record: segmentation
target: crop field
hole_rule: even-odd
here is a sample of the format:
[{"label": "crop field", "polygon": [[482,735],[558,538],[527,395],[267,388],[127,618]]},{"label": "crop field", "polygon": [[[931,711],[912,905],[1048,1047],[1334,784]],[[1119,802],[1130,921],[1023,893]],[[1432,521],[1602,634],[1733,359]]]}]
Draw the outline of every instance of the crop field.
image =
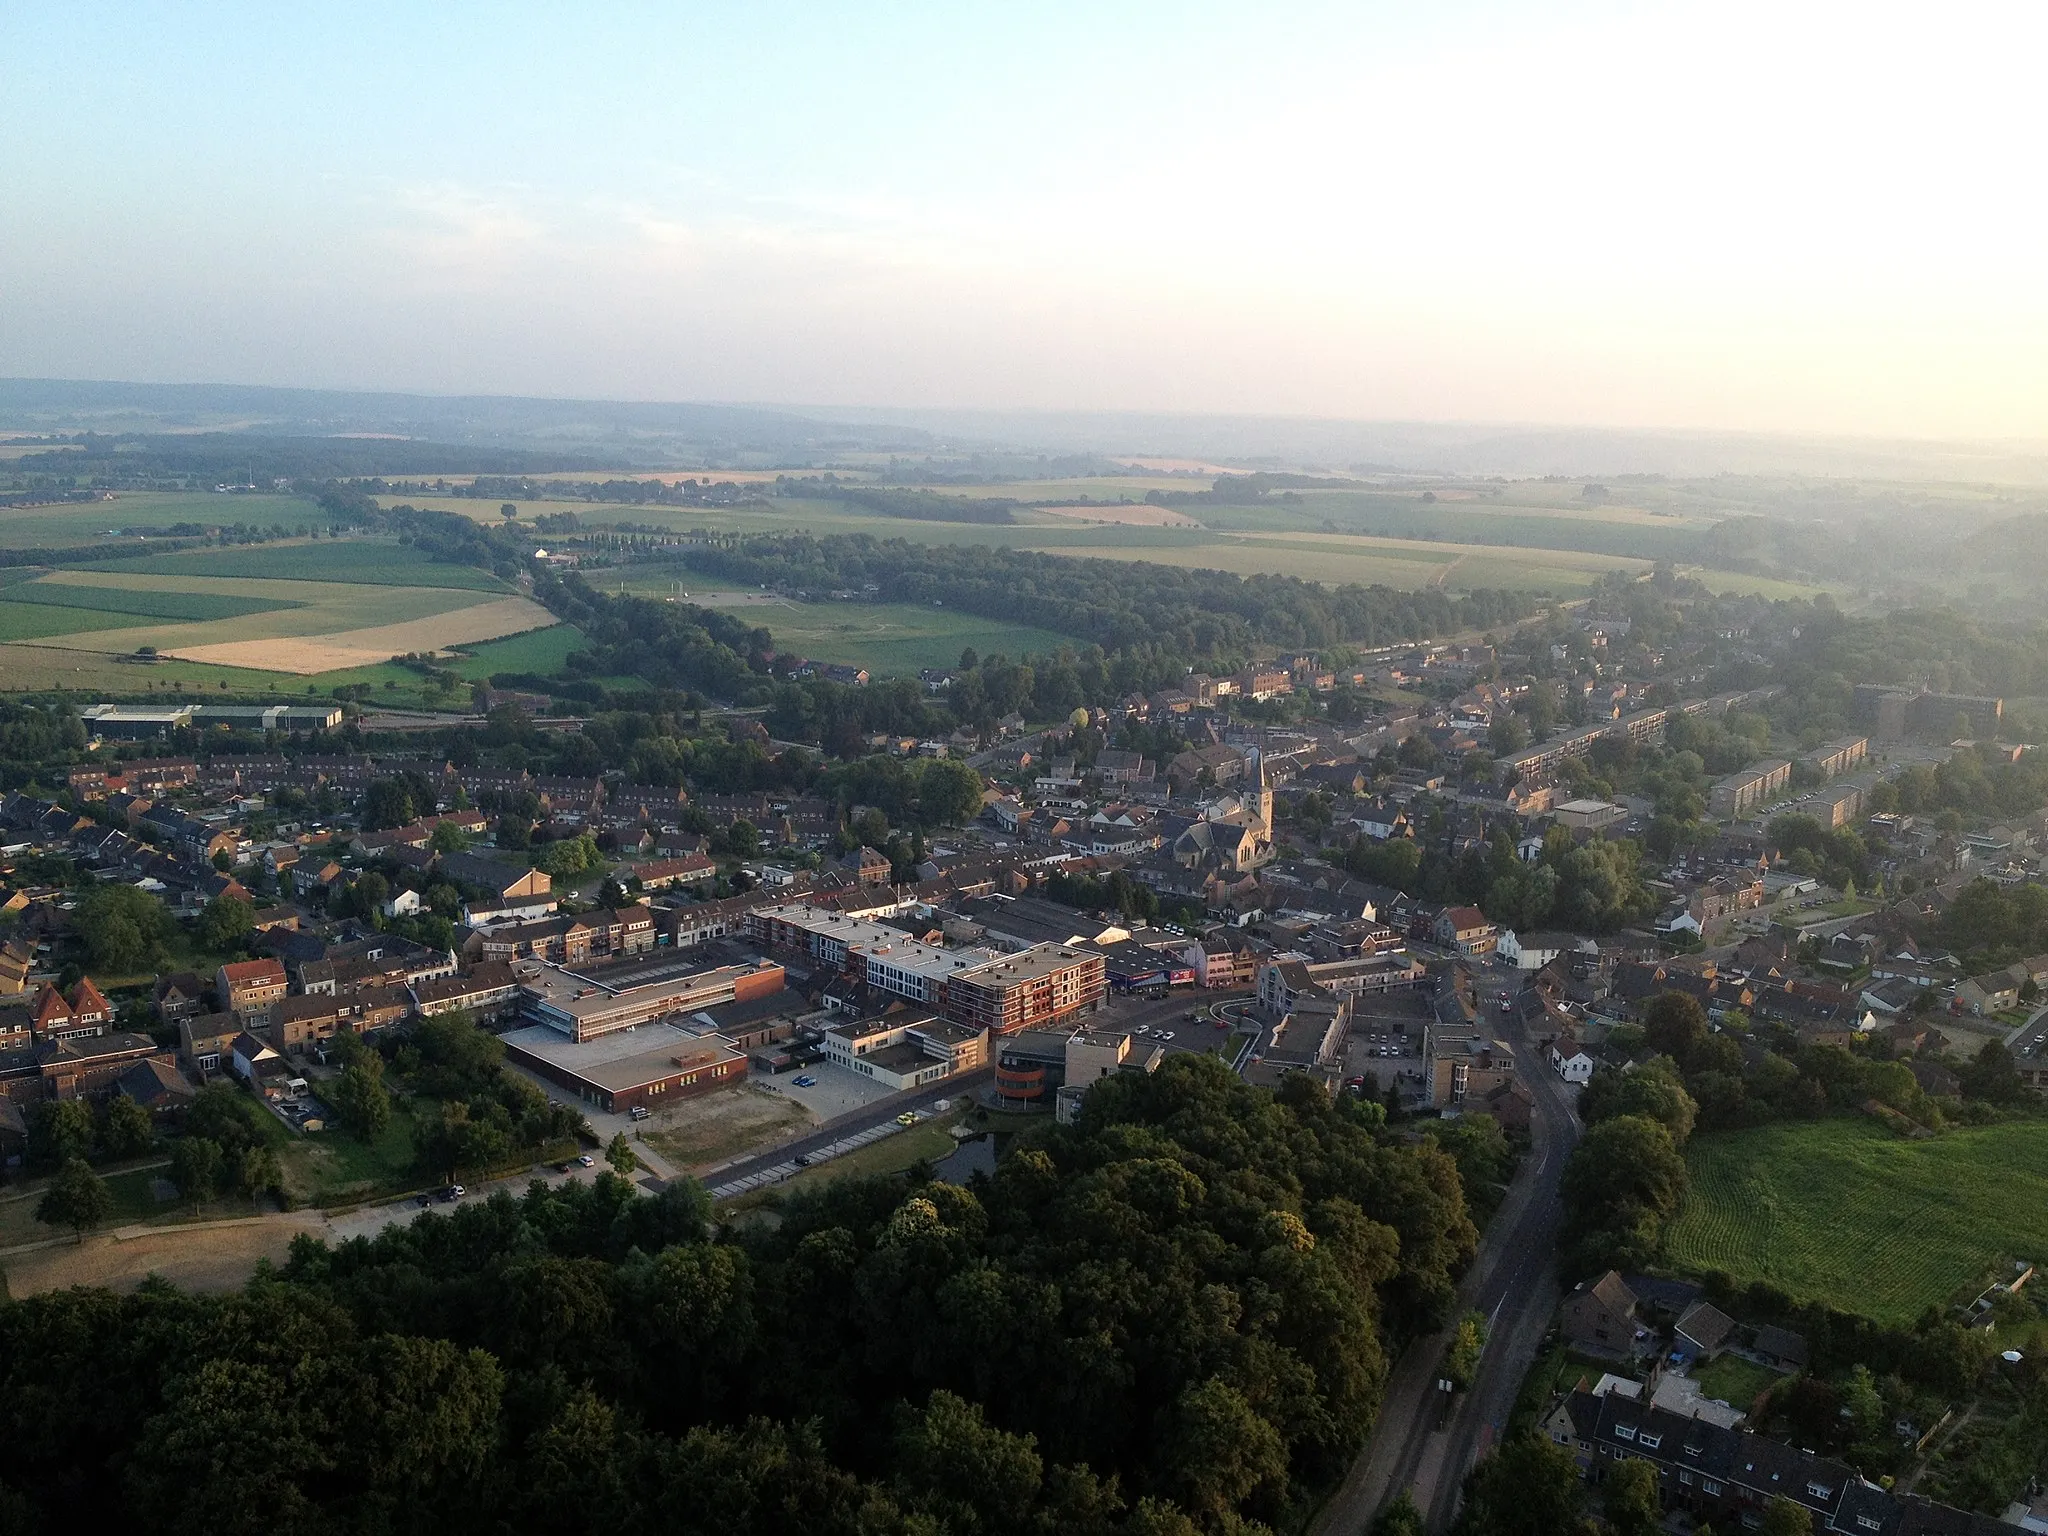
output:
[{"label": "crop field", "polygon": [[123,529],[160,531],[182,524],[216,527],[244,524],[267,529],[281,527],[296,533],[327,522],[327,516],[307,498],[268,494],[229,495],[193,492],[121,492],[111,501],[0,509],[0,548],[47,548],[102,543]]},{"label": "crop field", "polygon": [[0,589],[0,601],[103,612],[107,614],[195,621],[233,618],[294,607],[296,603],[238,596],[231,593],[127,588],[115,586],[90,586],[44,579]]},{"label": "crop field", "polygon": [[0,643],[66,636],[94,630],[122,628],[134,622],[133,617],[123,613],[82,611],[33,603],[0,600]]},{"label": "crop field", "polygon": [[1819,1300],[1891,1325],[1909,1323],[1930,1305],[1941,1305],[1982,1284],[2005,1259],[2048,1259],[2048,1124],[2030,1121],[1954,1131],[1927,1141],[1901,1141],[1871,1119],[1841,1117],[1698,1136],[1687,1151],[1692,1190],[1666,1236],[1671,1262],[1690,1271],[1723,1270],[1741,1284],[1760,1279],[1799,1299]]},{"label": "crop field", "polygon": [[[419,676],[387,665],[394,654],[490,644],[514,636],[518,661],[489,656],[460,659],[454,668],[463,676],[483,677],[500,670],[552,670],[575,642],[567,637],[540,639],[557,625],[548,611],[494,583],[489,588],[181,574],[93,566],[31,574],[33,581],[0,587],[0,686],[12,690],[66,687],[132,694],[160,689],[201,687],[234,692],[299,693],[307,676],[416,690]],[[160,653],[155,663],[139,662],[136,653],[147,646]],[[459,568],[426,565],[437,573]]]},{"label": "crop field", "polygon": [[386,661],[394,655],[437,651],[445,647],[525,632],[553,622],[548,611],[525,597],[504,597],[397,623],[321,634],[176,645],[170,653],[187,659],[311,675]]},{"label": "crop field", "polygon": [[91,570],[180,576],[311,581],[379,586],[447,588],[489,592],[507,592],[506,585],[487,572],[468,566],[437,562],[412,547],[385,539],[311,540],[198,549],[92,564]]}]

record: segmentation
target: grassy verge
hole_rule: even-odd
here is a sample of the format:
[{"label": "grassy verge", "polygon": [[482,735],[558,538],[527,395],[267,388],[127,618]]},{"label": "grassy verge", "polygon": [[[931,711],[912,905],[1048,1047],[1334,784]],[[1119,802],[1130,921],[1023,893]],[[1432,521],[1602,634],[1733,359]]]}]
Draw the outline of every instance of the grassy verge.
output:
[{"label": "grassy verge", "polygon": [[818,1187],[837,1179],[904,1172],[920,1161],[937,1162],[955,1148],[949,1129],[963,1118],[964,1111],[930,1119],[823,1163],[807,1168],[783,1183],[747,1193],[730,1202],[729,1209],[739,1211],[768,1202],[772,1197],[797,1190]]}]

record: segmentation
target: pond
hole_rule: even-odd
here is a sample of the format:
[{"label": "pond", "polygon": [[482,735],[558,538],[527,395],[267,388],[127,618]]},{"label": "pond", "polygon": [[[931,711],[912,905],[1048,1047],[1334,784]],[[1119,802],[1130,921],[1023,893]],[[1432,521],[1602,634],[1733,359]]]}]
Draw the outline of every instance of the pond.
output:
[{"label": "pond", "polygon": [[942,1182],[964,1185],[975,1172],[993,1174],[997,1164],[997,1139],[995,1133],[984,1132],[961,1141],[953,1152],[933,1164],[934,1175]]}]

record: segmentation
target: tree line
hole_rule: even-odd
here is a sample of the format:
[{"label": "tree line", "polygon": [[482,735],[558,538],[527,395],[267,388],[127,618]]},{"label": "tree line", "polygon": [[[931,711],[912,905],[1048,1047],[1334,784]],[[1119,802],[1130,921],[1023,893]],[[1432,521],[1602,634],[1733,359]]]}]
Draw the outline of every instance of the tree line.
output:
[{"label": "tree line", "polygon": [[1247,1087],[1208,1057],[1180,1057],[1150,1076],[1109,1079],[1092,1090],[1080,1118],[962,1188],[921,1177],[848,1178],[786,1199],[778,1221],[713,1230],[703,1190],[683,1180],[648,1198],[617,1177],[508,1195],[333,1246],[302,1237],[287,1264],[233,1296],[195,1297],[154,1282],[128,1297],[83,1288],[0,1305],[0,1509],[22,1526],[53,1519],[177,1532],[665,1529],[686,1532],[1140,1532],[1150,1536],[1245,1532],[1300,1518],[1314,1490],[1340,1474],[1374,1420],[1393,1340],[1445,1320],[1475,1237],[1449,1157],[1384,1137],[1375,1105],[1330,1100],[1306,1080],[1271,1094]]}]

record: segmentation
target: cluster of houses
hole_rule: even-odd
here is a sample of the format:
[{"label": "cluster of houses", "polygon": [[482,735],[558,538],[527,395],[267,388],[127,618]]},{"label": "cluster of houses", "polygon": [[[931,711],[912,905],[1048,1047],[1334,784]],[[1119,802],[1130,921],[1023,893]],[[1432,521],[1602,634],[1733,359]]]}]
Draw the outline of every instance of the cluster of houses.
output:
[{"label": "cluster of houses", "polygon": [[[1869,1481],[1845,1463],[1756,1432],[1753,1402],[1732,1403],[1708,1396],[1694,1372],[1723,1355],[1734,1355],[1784,1380],[1808,1369],[1808,1344],[1799,1333],[1774,1325],[1744,1326],[1704,1298],[1696,1284],[1609,1272],[1576,1285],[1560,1305],[1559,1330],[1575,1355],[1613,1366],[1554,1396],[1539,1422],[1540,1433],[1572,1454],[1584,1478],[1599,1485],[1617,1465],[1636,1460],[1653,1468],[1663,1508],[1716,1528],[1755,1529],[1774,1500],[1786,1500],[1804,1509],[1814,1531],[1840,1536],[1988,1536],[2020,1525],[1961,1510]],[[1926,1444],[1921,1427],[1902,1421],[1893,1427],[1903,1444]]]}]

